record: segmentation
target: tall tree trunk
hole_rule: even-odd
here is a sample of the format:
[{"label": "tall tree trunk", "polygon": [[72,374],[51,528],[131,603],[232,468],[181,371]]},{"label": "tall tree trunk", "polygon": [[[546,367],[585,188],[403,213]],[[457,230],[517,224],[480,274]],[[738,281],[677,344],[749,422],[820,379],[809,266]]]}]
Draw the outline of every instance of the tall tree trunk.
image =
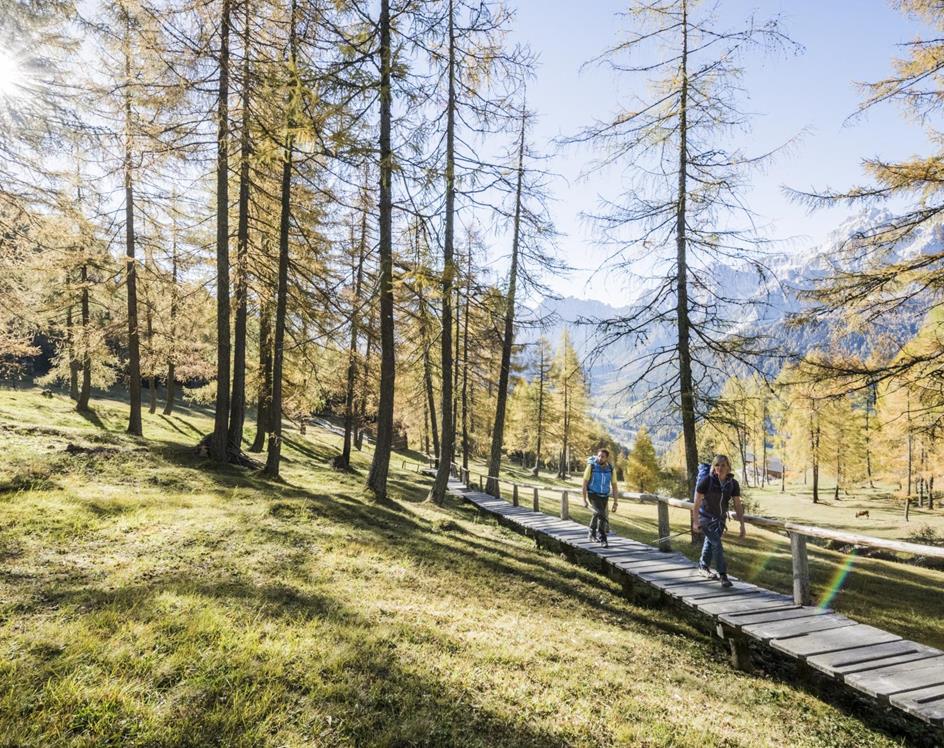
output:
[{"label": "tall tree trunk", "polygon": [[469,356],[469,320],[472,266],[472,247],[470,241],[466,280],[465,305],[463,316],[463,351],[462,356],[463,360],[462,377],[462,445],[463,459],[462,463],[464,470],[468,471],[469,457],[468,390]]},{"label": "tall tree trunk", "polygon": [[544,345],[542,340],[539,344],[540,348],[539,355],[539,393],[538,406],[537,435],[535,453],[535,463],[532,473],[536,478],[539,473],[539,468],[541,457],[543,429],[544,403],[545,374],[544,351]]},{"label": "tall tree trunk", "polygon": [[[146,314],[146,331],[148,354],[152,367],[154,362],[153,325],[153,312],[151,303],[145,294]],[[149,413],[155,414],[157,405],[157,377],[152,373],[149,379]]]},{"label": "tall tree trunk", "polygon": [[558,477],[565,480],[567,476],[567,468],[569,449],[569,376],[565,376],[563,384],[563,434],[561,451],[558,469]]},{"label": "tall tree trunk", "polygon": [[747,470],[747,455],[746,451],[747,445],[747,438],[746,427],[736,423],[735,428],[738,441],[737,446],[742,465],[742,476],[745,486],[750,487],[749,476]]},{"label": "tall tree trunk", "polygon": [[812,433],[811,447],[812,465],[812,480],[813,504],[819,503],[819,476],[820,458],[819,449],[821,432],[818,418],[814,430]]},{"label": "tall tree trunk", "polygon": [[246,404],[245,380],[246,375],[248,259],[249,227],[250,167],[251,144],[250,137],[250,0],[243,0],[244,15],[242,41],[243,50],[241,104],[242,114],[240,141],[240,162],[237,235],[237,263],[235,279],[236,312],[234,325],[232,385],[227,441],[229,450],[239,454],[241,449],[245,418]]},{"label": "tall tree trunk", "polygon": [[269,432],[271,425],[270,417],[272,389],[272,370],[271,311],[268,300],[260,299],[259,356],[259,370],[261,378],[257,401],[256,433],[249,451],[256,453],[262,452],[265,446],[266,437]]},{"label": "tall tree trunk", "polygon": [[[288,96],[285,103],[288,110],[280,193],[281,197],[279,235],[278,273],[277,278],[271,407],[269,417],[271,431],[264,474],[271,478],[279,478],[282,426],[282,395],[285,333],[287,306],[287,290],[289,259],[289,228],[291,217],[291,182],[293,162],[293,134],[294,120],[291,100]],[[289,69],[294,73],[296,66],[296,0],[292,0],[289,45]]]},{"label": "tall tree trunk", "polygon": [[910,393],[908,393],[907,398],[906,420],[907,436],[907,496],[911,497],[913,488],[913,438],[910,403]]},{"label": "tall tree trunk", "polygon": [[173,219],[172,232],[172,273],[171,278],[172,282],[170,308],[169,312],[170,320],[171,348],[168,358],[167,365],[166,398],[163,413],[168,416],[173,412],[176,394],[176,375],[175,368],[177,337],[177,329],[176,324],[178,311],[177,307],[179,299],[177,281],[178,283],[178,255],[176,214]]},{"label": "tall tree trunk", "polygon": [[441,457],[434,483],[430,490],[429,498],[439,504],[444,503],[451,467],[451,456],[453,452],[454,431],[452,421],[452,355],[452,286],[455,273],[454,260],[455,166],[454,160],[456,95],[455,90],[455,40],[453,0],[448,1],[448,76],[445,183],[445,224],[443,250],[442,298],[441,369],[442,378],[441,399]]},{"label": "tall tree trunk", "polygon": [[440,443],[431,368],[430,349],[431,342],[429,338],[427,321],[429,316],[427,307],[420,289],[418,293],[420,321],[420,333],[423,350],[423,368],[424,386],[426,401],[426,410],[429,415],[434,454],[437,466],[441,456]]},{"label": "tall tree trunk", "polygon": [[353,297],[351,319],[351,331],[348,358],[344,422],[344,436],[342,452],[339,465],[344,468],[349,468],[352,443],[352,436],[354,425],[354,404],[357,362],[357,344],[359,332],[359,322],[363,266],[366,249],[366,212],[362,212],[361,219],[358,259],[355,271],[354,293]]},{"label": "tall tree trunk", "polygon": [[80,278],[82,283],[81,296],[82,348],[82,358],[81,362],[82,374],[81,387],[75,410],[81,412],[88,412],[91,386],[91,361],[90,338],[90,310],[88,280],[88,268],[84,262],[80,268]]},{"label": "tall tree trunk", "polygon": [[130,411],[127,432],[133,435],[142,436],[140,354],[137,309],[137,278],[135,257],[134,194],[131,123],[132,113],[131,87],[133,82],[131,70],[131,50],[130,43],[131,25],[129,13],[125,10],[124,15],[125,27],[124,50],[125,79],[124,102],[125,125],[124,140],[124,165],[126,269],[127,312],[128,322],[129,378]]},{"label": "tall tree trunk", "polygon": [[363,383],[361,389],[361,394],[355,433],[354,446],[358,451],[362,451],[364,431],[367,414],[367,391],[370,381],[370,359],[372,351],[373,333],[373,316],[372,312],[368,322],[366,333],[366,339],[365,354],[363,370]]},{"label": "tall tree trunk", "polygon": [[70,387],[69,385],[70,397],[73,401],[78,401],[79,395],[79,387],[78,380],[79,364],[75,352],[75,337],[73,321],[73,307],[71,303],[67,308],[66,321],[66,349],[68,360]]},{"label": "tall tree trunk", "polygon": [[519,254],[520,225],[521,219],[526,115],[522,112],[520,128],[512,244],[508,289],[506,296],[503,334],[496,408],[488,469],[488,475],[497,479],[489,478],[488,493],[498,496],[498,478],[500,471],[507,403],[511,357],[514,341],[514,325],[516,313],[516,294]]},{"label": "tall tree trunk", "polygon": [[875,393],[874,389],[875,385],[874,382],[870,382],[867,391],[866,397],[865,420],[865,433],[866,465],[867,477],[870,488],[875,488],[872,471],[871,450],[871,431],[870,414],[874,402],[873,398]]},{"label": "tall tree trunk", "polygon": [[452,452],[449,458],[452,463],[456,462],[459,428],[458,410],[460,389],[459,382],[460,366],[461,316],[460,312],[461,302],[461,289],[458,279],[455,285],[455,307],[454,350],[452,416],[453,433],[452,442]]},{"label": "tall tree trunk", "polygon": [[392,445],[395,374],[394,327],[392,260],[392,174],[391,127],[391,45],[390,0],[380,0],[379,30],[380,34],[380,106],[379,163],[380,180],[379,187],[379,243],[378,248],[380,271],[379,303],[381,360],[380,365],[378,414],[376,424],[376,444],[367,486],[378,500],[386,500],[388,471]]},{"label": "tall tree trunk", "polygon": [[682,51],[680,63],[681,90],[680,95],[678,173],[678,197],[676,217],[677,269],[677,321],[680,395],[683,437],[689,494],[693,492],[698,464],[698,457],[695,422],[695,402],[690,345],[690,329],[687,278],[687,244],[686,229],[687,207],[687,176],[688,156],[687,149],[688,127],[687,115],[688,93],[688,33],[687,0],[682,0]]},{"label": "tall tree trunk", "polygon": [[217,387],[216,393],[214,431],[210,446],[211,457],[218,462],[228,462],[228,427],[230,384],[230,358],[231,354],[230,333],[229,248],[228,244],[229,236],[228,213],[229,208],[228,185],[229,130],[228,125],[229,63],[229,45],[231,0],[222,0],[221,33],[219,60],[219,83],[217,107],[218,129],[216,185],[217,189],[216,204],[217,229],[216,233],[217,303]]},{"label": "tall tree trunk", "polygon": [[841,441],[836,451],[836,460],[835,464],[836,470],[836,482],[834,492],[834,501],[839,501],[839,496],[841,480]]},{"label": "tall tree trunk", "polygon": [[767,401],[765,396],[762,406],[762,419],[761,424],[762,446],[762,466],[761,471],[762,483],[765,487],[769,485],[769,480],[767,459],[767,435],[766,431],[767,423]]},{"label": "tall tree trunk", "polygon": [[423,428],[423,454],[429,456],[430,441],[429,443],[429,414],[428,403],[425,397],[423,399],[423,411],[424,415]]}]

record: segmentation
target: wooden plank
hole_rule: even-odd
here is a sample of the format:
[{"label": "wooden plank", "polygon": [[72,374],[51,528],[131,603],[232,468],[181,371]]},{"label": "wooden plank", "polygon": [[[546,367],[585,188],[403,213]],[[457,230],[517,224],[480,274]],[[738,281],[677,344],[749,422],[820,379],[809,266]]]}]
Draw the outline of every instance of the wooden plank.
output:
[{"label": "wooden plank", "polygon": [[744,626],[741,630],[753,637],[765,642],[773,639],[799,635],[827,629],[844,627],[853,625],[857,623],[839,614],[825,614],[818,616],[766,623],[759,623],[748,626]]},{"label": "wooden plank", "polygon": [[827,653],[810,657],[808,661],[810,665],[837,677],[925,659],[942,654],[939,650],[915,642],[899,639],[895,641],[880,643],[845,651]]},{"label": "wooden plank", "polygon": [[863,624],[831,630],[815,632],[787,639],[772,640],[771,644],[774,648],[797,657],[807,658],[830,653],[844,652],[851,657],[855,657],[855,649],[896,641],[900,641],[900,637],[885,631]]},{"label": "wooden plank", "polygon": [[931,658],[894,665],[888,667],[850,674],[843,677],[844,681],[861,691],[875,697],[888,696],[944,684],[944,652]]},{"label": "wooden plank", "polygon": [[730,599],[712,600],[697,603],[693,606],[700,611],[712,616],[716,616],[725,613],[740,611],[761,610],[773,607],[780,607],[791,604],[791,598],[773,593],[763,592],[753,595],[734,596]]},{"label": "wooden plank", "polygon": [[792,604],[779,608],[774,608],[759,612],[736,612],[719,615],[719,619],[728,624],[740,628],[747,626],[762,623],[793,620],[821,615],[832,611],[811,607],[805,607]]},{"label": "wooden plank", "polygon": [[690,582],[694,579],[702,578],[695,567],[680,565],[667,571],[660,570],[646,571],[641,571],[639,575],[642,579],[656,583],[668,583],[675,582],[677,583]]},{"label": "wooden plank", "polygon": [[648,556],[641,556],[628,560],[623,560],[613,563],[619,568],[636,573],[643,571],[672,570],[684,568],[683,562],[666,559],[664,555],[654,552],[658,555]]},{"label": "wooden plank", "polygon": [[692,601],[706,601],[712,598],[731,597],[750,594],[755,594],[761,591],[761,588],[742,583],[736,583],[730,588],[723,588],[715,581],[701,578],[686,584],[674,585],[666,590],[669,595],[687,602]]},{"label": "wooden plank", "polygon": [[927,722],[934,724],[944,724],[944,685],[937,685],[892,695],[888,698],[891,704]]}]

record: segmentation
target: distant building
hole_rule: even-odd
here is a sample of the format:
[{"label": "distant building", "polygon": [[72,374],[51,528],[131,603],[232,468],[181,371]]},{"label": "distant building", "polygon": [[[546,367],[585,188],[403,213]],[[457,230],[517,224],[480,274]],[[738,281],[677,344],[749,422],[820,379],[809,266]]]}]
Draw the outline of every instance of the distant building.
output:
[{"label": "distant building", "polygon": [[[766,464],[766,472],[767,480],[779,480],[783,478],[784,466],[782,460],[778,457],[768,457]],[[760,476],[760,465],[756,465],[753,453],[747,453],[745,467],[748,476],[756,481]]]}]

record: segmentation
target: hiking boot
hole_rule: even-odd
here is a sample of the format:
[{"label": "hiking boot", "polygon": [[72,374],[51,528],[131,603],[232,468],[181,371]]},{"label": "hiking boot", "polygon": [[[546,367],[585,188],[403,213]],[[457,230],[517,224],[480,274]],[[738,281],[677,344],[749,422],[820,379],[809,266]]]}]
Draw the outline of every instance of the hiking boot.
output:
[{"label": "hiking boot", "polygon": [[699,563],[698,568],[698,573],[703,577],[707,579],[713,580],[718,578],[718,575],[710,570],[710,568],[703,564]]},{"label": "hiking boot", "polygon": [[600,541],[599,541],[603,548],[604,547],[608,547],[608,540],[606,535],[601,533],[600,537]]},{"label": "hiking boot", "polygon": [[588,542],[597,542],[598,538],[597,533],[591,530],[588,534]]},{"label": "hiking boot", "polygon": [[733,586],[733,584],[728,577],[727,574],[720,574],[721,586],[725,588],[729,588]]}]

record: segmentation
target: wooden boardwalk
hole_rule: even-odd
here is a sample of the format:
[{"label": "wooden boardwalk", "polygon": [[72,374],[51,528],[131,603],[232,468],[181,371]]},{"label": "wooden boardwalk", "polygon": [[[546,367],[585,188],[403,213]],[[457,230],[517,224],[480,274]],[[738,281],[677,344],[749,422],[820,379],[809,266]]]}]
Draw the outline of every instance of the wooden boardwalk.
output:
[{"label": "wooden boardwalk", "polygon": [[944,652],[852,620],[827,608],[796,605],[793,598],[730,577],[735,584],[728,589],[699,575],[695,563],[678,553],[667,552],[611,533],[608,548],[587,541],[587,527],[571,520],[564,520],[498,499],[451,479],[448,490],[518,531],[596,556],[604,571],[687,608],[730,644],[734,661],[747,656],[748,645],[768,647],[825,675],[861,696],[918,719],[942,732],[940,745],[944,745]]}]

